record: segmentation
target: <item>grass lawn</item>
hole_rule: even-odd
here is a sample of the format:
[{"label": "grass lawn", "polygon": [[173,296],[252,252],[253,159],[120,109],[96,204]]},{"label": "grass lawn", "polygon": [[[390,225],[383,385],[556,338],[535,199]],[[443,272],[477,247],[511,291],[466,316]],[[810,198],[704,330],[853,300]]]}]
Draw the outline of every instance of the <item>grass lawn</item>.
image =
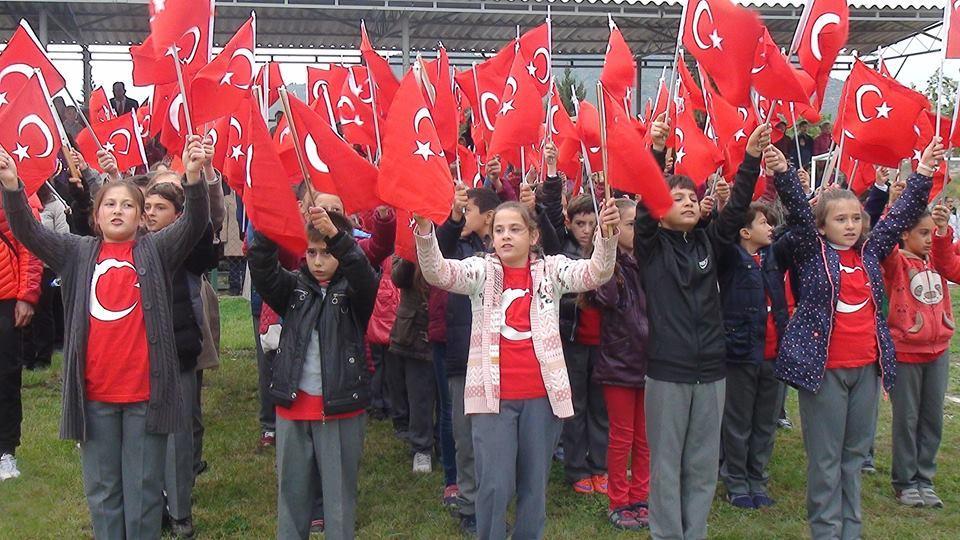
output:
[{"label": "grass lawn", "polygon": [[[275,532],[275,487],[273,452],[257,454],[258,424],[257,376],[248,306],[241,298],[223,298],[221,305],[224,324],[221,369],[207,373],[204,394],[206,432],[204,456],[211,468],[199,478],[195,492],[194,518],[199,538],[270,538]],[[60,375],[58,358],[56,369],[24,374],[24,434],[18,458],[23,477],[0,484],[0,539],[87,538],[93,537],[82,489],[78,449],[74,443],[58,440]],[[369,422],[362,466],[357,531],[358,538],[398,538],[425,539],[457,537],[455,522],[440,505],[441,472],[416,477],[410,472],[411,462],[403,443],[394,438],[389,422]],[[885,400],[881,403],[877,442],[878,475],[863,478],[865,538],[957,538],[960,533],[960,441],[959,404],[948,400],[945,412],[945,434],[940,453],[937,486],[947,508],[940,510],[906,509],[894,503],[889,482],[890,458],[890,403]],[[721,501],[721,488],[710,519],[710,538],[804,538],[809,535],[805,520],[805,459],[798,425],[793,431],[779,432],[771,470],[771,492],[778,502],[774,508],[757,512],[738,511]],[[605,519],[605,498],[578,496],[562,484],[562,469],[555,463],[549,496],[547,538],[609,538],[649,536],[614,532]],[[960,396],[960,369],[954,364],[948,395]],[[788,407],[791,418],[799,424],[795,392],[791,392]],[[956,365],[960,342],[955,340],[952,349]]]}]

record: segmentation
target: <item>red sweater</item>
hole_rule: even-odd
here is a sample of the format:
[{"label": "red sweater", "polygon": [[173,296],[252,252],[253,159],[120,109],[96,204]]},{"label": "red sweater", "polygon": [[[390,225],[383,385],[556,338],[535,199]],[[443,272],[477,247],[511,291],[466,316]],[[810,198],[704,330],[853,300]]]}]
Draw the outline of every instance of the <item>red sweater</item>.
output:
[{"label": "red sweater", "polygon": [[952,232],[943,237],[934,236],[930,260],[923,259],[905,250],[894,250],[883,262],[884,280],[889,299],[888,323],[895,346],[898,361],[906,363],[918,363],[934,361],[948,348],[954,331],[954,323],[948,286],[945,279],[956,280],[960,275],[960,258],[952,248]]}]

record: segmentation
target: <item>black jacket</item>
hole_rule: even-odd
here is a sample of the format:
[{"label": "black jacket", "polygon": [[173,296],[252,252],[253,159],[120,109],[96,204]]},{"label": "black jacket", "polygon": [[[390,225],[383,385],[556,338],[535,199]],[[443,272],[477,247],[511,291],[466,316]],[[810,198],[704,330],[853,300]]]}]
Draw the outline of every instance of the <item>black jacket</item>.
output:
[{"label": "black jacket", "polygon": [[418,270],[416,265],[395,255],[392,267],[391,276],[394,285],[399,289],[400,297],[395,320],[390,336],[389,351],[395,355],[426,361],[432,361],[432,346],[428,337],[429,315],[429,287]]},{"label": "black jacket", "polygon": [[263,299],[283,320],[280,342],[273,361],[269,395],[276,405],[289,407],[296,398],[307,348],[314,330],[319,333],[324,411],[327,415],[343,414],[366,408],[370,400],[369,372],[365,360],[364,333],[373,309],[379,280],[363,252],[350,235],[340,232],[327,243],[329,252],[339,261],[339,267],[325,292],[304,266],[298,273],[283,269],[279,263],[277,245],[259,233],[255,233],[247,254],[253,284]]},{"label": "black jacket", "polygon": [[[447,299],[447,307],[445,315],[446,329],[446,349],[445,364],[447,376],[465,376],[472,328],[472,308],[469,296],[449,293]],[[462,260],[486,251],[483,240],[475,234],[460,238],[466,220],[454,221],[448,218],[436,231],[437,240],[444,258]]]},{"label": "black jacket", "polygon": [[[558,240],[559,248],[558,253],[572,259],[584,259],[584,254],[579,244],[566,227],[564,211],[562,203],[563,180],[558,177],[548,177],[541,187],[541,198],[545,216]],[[559,318],[560,330],[560,336],[566,341],[573,342],[576,337],[576,331],[579,315],[578,294],[568,294],[561,297]]]},{"label": "black jacket", "polygon": [[638,204],[635,225],[635,256],[640,265],[647,302],[650,331],[648,354],[648,377],[658,380],[681,383],[710,383],[724,378],[726,354],[718,280],[716,252],[736,241],[742,221],[751,201],[755,184],[758,178],[760,160],[747,154],[738,171],[730,199],[722,211],[705,227],[686,232],[664,229],[651,215],[642,202]]}]

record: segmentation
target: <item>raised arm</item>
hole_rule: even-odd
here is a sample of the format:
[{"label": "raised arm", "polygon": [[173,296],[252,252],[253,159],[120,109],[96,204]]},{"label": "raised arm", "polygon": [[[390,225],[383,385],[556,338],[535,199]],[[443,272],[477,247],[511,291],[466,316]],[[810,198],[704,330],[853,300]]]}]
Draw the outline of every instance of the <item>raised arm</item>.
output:
[{"label": "raised arm", "polygon": [[483,289],[485,278],[485,261],[479,257],[471,257],[463,260],[445,259],[441,253],[439,247],[432,223],[422,218],[418,218],[418,223],[415,237],[420,268],[423,275],[428,284],[457,294],[471,295],[479,293]]},{"label": "raised arm", "polygon": [[283,268],[279,261],[279,248],[275,243],[260,233],[253,230],[251,237],[251,241],[247,250],[247,260],[253,285],[264,301],[277,313],[283,318],[289,305],[290,298],[298,282],[296,274]]},{"label": "raised arm", "polygon": [[181,265],[202,235],[209,222],[209,207],[207,186],[201,181],[201,169],[204,158],[204,152],[199,136],[188,136],[188,144],[184,151],[185,176],[184,189],[185,202],[182,214],[174,223],[158,232],[154,233],[154,240],[163,261],[168,269],[175,269]]},{"label": "raised arm", "polygon": [[[594,240],[594,248],[590,259],[572,260],[562,256],[556,256],[555,274],[553,278],[557,284],[559,294],[588,292],[597,288],[612,278],[616,262],[617,244],[619,233],[619,212],[611,198],[604,203]],[[614,234],[603,236],[604,230],[615,230]]]},{"label": "raised arm", "polygon": [[379,280],[370,262],[350,234],[341,231],[328,240],[328,251],[339,261],[339,270],[347,280],[350,290],[350,300],[359,325],[365,327],[373,311],[374,305],[379,284]]},{"label": "raised arm", "polygon": [[371,237],[357,242],[373,267],[379,267],[394,251],[394,245],[396,230],[396,213],[389,207],[381,206],[373,213]]},{"label": "raised arm", "polygon": [[721,245],[734,242],[741,227],[743,218],[749,207],[760,171],[760,158],[764,148],[770,145],[771,128],[769,124],[762,124],[753,131],[748,140],[743,161],[739,167],[729,200],[717,216],[707,227],[707,234],[715,248]]}]

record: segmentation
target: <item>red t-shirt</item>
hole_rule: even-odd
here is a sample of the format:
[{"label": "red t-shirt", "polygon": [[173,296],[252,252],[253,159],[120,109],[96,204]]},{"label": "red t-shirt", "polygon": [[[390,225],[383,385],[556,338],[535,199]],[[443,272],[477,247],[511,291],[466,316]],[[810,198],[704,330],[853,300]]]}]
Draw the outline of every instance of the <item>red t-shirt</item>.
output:
[{"label": "red t-shirt", "polygon": [[547,395],[541,372],[541,368],[533,347],[530,317],[532,298],[532,278],[529,264],[523,268],[513,268],[503,267],[504,278],[501,305],[503,312],[503,322],[501,326],[499,345],[500,357],[500,381],[501,399],[510,400],[542,398]]},{"label": "red t-shirt", "polygon": [[318,396],[312,395],[300,390],[297,394],[296,398],[289,408],[280,406],[276,406],[276,414],[282,418],[292,421],[307,421],[338,420],[356,417],[365,412],[363,408],[347,413],[336,415],[325,415],[323,400],[322,396]]},{"label": "red t-shirt", "polygon": [[878,349],[875,310],[869,279],[858,251],[854,249],[838,250],[840,261],[840,288],[839,297],[834,313],[834,322],[828,350],[826,367],[830,369],[843,368],[855,368],[869,365],[878,359]]},{"label": "red t-shirt", "polygon": [[[778,352],[778,339],[776,326],[772,310],[771,298],[769,294],[765,293],[767,315],[765,335],[764,354],[764,359],[772,361],[775,360]],[[753,257],[758,266],[762,269],[762,262],[760,254],[756,253]]]},{"label": "red t-shirt", "polygon": [[129,403],[147,401],[150,395],[149,358],[146,330],[142,306],[139,279],[133,259],[133,242],[118,243],[104,243],[100,250],[91,283],[89,307],[89,330],[86,355],[85,379],[87,400],[111,403]]},{"label": "red t-shirt", "polygon": [[597,308],[591,307],[583,307],[579,309],[578,322],[576,332],[576,342],[581,344],[594,346],[600,344],[600,328],[602,317],[601,311]]}]

